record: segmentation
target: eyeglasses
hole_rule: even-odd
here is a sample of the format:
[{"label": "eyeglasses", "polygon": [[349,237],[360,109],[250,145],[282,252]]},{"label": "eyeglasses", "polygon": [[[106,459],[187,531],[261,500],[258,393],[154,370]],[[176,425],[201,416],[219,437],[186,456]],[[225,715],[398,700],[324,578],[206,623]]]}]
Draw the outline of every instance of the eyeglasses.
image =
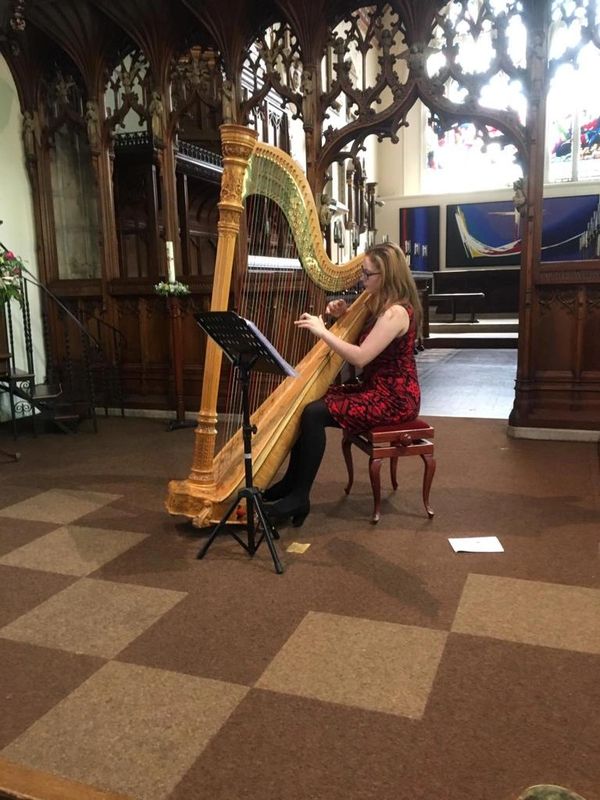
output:
[{"label": "eyeglasses", "polygon": [[376,271],[369,271],[363,268],[364,269],[361,270],[363,277],[368,278],[372,276],[381,274],[380,272]]}]

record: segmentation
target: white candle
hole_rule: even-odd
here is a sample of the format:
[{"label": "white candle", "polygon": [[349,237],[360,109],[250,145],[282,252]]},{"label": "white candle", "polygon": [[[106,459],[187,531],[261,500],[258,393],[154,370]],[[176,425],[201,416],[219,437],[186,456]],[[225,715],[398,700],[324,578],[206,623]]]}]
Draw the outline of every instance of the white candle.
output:
[{"label": "white candle", "polygon": [[173,284],[176,281],[175,268],[173,241],[167,241],[166,244],[167,263],[168,273],[168,281]]}]

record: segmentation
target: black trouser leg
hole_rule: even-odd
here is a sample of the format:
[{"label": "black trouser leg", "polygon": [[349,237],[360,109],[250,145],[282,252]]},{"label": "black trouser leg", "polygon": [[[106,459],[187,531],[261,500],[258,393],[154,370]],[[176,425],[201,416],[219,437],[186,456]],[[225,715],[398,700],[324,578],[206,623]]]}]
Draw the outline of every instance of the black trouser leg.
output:
[{"label": "black trouser leg", "polygon": [[298,472],[299,455],[300,445],[300,439],[298,438],[291,451],[286,471],[283,477],[276,483],[268,487],[263,493],[263,497],[268,501],[273,501],[278,500],[284,497],[292,491]]},{"label": "black trouser leg", "polygon": [[293,484],[291,489],[276,505],[277,513],[285,513],[294,509],[307,506],[311,489],[317,474],[324,454],[326,443],[326,427],[340,427],[332,416],[323,400],[318,400],[307,405],[302,414],[300,426],[300,434],[296,443],[288,472],[293,466]]}]

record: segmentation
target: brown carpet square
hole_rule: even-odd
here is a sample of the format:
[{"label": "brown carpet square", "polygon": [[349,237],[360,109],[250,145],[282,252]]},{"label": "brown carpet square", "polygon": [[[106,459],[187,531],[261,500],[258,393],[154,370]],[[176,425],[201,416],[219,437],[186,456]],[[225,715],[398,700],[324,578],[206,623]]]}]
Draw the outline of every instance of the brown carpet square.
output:
[{"label": "brown carpet square", "polygon": [[0,557],[42,536],[56,528],[56,524],[25,520],[17,520],[6,518],[0,518]]},{"label": "brown carpet square", "polygon": [[[173,526],[173,519],[165,513],[164,508],[155,510],[144,503],[144,498],[136,494],[134,502],[126,498],[122,498],[78,518],[77,524],[89,527],[117,530],[132,531],[144,534],[162,532],[172,534]],[[153,492],[155,504],[158,496],[162,499],[162,488]]]},{"label": "brown carpet square", "polygon": [[588,800],[600,800],[600,760],[597,755],[600,738],[600,656],[452,633],[448,637],[424,717],[415,729],[415,750],[406,770],[406,787],[419,787],[416,796],[427,798],[494,800],[515,800],[526,786],[541,783],[552,783],[572,788]]},{"label": "brown carpet square", "polygon": [[103,659],[64,652],[0,638],[0,684],[1,688],[0,739],[0,749],[7,745],[52,708],[105,663]]},{"label": "brown carpet square", "polygon": [[74,582],[72,577],[0,565],[0,626],[6,625],[17,618],[33,609]]},{"label": "brown carpet square", "polygon": [[345,616],[352,615],[363,618],[448,630],[455,615],[456,603],[465,580],[465,568],[455,563],[459,568],[451,568],[447,540],[425,521],[416,530],[403,527],[399,519],[393,516],[374,527],[367,522],[357,523],[356,518],[330,520],[323,514],[321,520],[315,520],[312,536],[315,540],[309,551],[294,562],[294,570],[301,573],[303,583],[310,585],[310,603],[305,599],[302,603],[307,610],[317,610]]},{"label": "brown carpet square", "polygon": [[270,563],[259,567],[255,559],[232,560],[219,564],[215,553],[215,563],[194,561],[189,573],[182,573],[180,580],[189,590],[188,596],[166,613],[119,654],[119,660],[252,686],[300,622],[305,613],[305,585],[291,568],[285,575],[285,580],[275,574]]},{"label": "brown carpet square", "polygon": [[[0,508],[20,502],[39,494],[42,490],[37,480],[32,481],[32,476],[31,465],[25,465],[22,460],[19,464],[10,465],[17,468],[14,472],[8,471],[8,465],[3,467],[0,473]],[[6,480],[3,484],[2,479]]]},{"label": "brown carpet square", "polygon": [[333,800],[410,800],[427,796],[405,785],[405,775],[413,757],[416,730],[421,723],[404,717],[367,711],[301,697],[253,689],[241,703],[175,789],[169,800],[213,800],[218,797],[230,800]]}]

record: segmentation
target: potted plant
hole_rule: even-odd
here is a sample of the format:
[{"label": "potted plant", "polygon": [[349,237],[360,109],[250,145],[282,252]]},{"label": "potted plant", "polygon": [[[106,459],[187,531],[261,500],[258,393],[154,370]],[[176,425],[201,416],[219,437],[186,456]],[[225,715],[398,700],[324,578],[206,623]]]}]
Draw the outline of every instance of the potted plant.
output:
[{"label": "potted plant", "polygon": [[15,299],[21,304],[23,298],[22,294],[21,277],[24,266],[22,260],[11,251],[7,250],[0,250],[0,305]]},{"label": "potted plant", "polygon": [[161,281],[155,285],[155,291],[158,295],[167,296],[184,296],[190,294],[190,290],[187,285],[178,281],[169,282]]}]

